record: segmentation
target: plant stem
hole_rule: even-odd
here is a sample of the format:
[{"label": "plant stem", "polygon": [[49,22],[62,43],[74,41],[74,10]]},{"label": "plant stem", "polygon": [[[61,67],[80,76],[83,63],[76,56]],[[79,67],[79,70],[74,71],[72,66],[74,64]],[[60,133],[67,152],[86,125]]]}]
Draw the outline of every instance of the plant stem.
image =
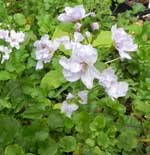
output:
[{"label": "plant stem", "polygon": [[107,64],[111,63],[120,59],[120,57],[119,57],[117,58],[116,58],[112,60],[105,62],[105,64]]}]

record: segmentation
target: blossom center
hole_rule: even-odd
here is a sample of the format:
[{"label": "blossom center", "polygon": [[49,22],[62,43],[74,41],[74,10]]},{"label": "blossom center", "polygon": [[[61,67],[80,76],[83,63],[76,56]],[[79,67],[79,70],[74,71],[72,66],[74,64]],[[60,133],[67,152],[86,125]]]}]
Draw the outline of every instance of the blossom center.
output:
[{"label": "blossom center", "polygon": [[88,68],[88,64],[84,62],[83,62],[81,63],[80,64],[81,68],[81,72],[86,72],[86,71]]}]

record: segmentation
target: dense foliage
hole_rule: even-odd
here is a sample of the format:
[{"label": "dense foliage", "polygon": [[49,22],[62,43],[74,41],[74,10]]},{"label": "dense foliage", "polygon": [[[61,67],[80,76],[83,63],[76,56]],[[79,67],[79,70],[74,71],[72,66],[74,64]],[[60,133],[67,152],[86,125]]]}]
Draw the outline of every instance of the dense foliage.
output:
[{"label": "dense foliage", "polygon": [[[0,29],[11,30],[25,33],[25,41],[20,43],[20,48],[12,48],[9,59],[0,64],[0,154],[5,155],[105,155],[150,155],[150,59],[150,22],[146,21],[145,22],[139,21],[134,15],[138,12],[143,10],[144,6],[140,4],[135,4],[131,10],[119,15],[116,17],[112,16],[110,8],[111,4],[110,0],[66,0],[62,1],[58,0],[7,0],[5,1],[1,0],[0,3]],[[50,63],[45,63],[42,70],[36,70],[37,61],[35,57],[36,48],[34,47],[34,43],[46,34],[52,39],[67,35],[73,38],[74,30],[74,23],[62,23],[56,19],[61,14],[66,6],[74,6],[83,4],[86,12],[95,12],[97,16],[93,17],[89,16],[81,20],[82,25],[81,30],[83,34],[87,31],[91,32],[93,37],[89,39],[92,44],[98,51],[98,59],[95,65],[97,69],[101,72],[110,66],[114,69],[119,81],[127,81],[129,88],[126,96],[113,100],[109,97],[102,86],[97,84],[98,82],[94,79],[94,86],[88,90],[88,104],[78,104],[79,108],[68,117],[60,110],[63,102],[69,93],[76,95],[79,91],[87,89],[80,80],[74,82],[70,82],[65,79],[62,72],[63,68],[58,62],[63,55],[69,58],[71,54],[69,50],[65,50],[62,46],[57,50]],[[132,35],[136,44],[138,45],[138,50],[131,54],[132,60],[127,59],[123,60],[118,59],[118,53],[114,46],[112,39],[111,27],[116,24],[119,27],[123,27],[127,33]],[[99,30],[92,31],[90,26],[92,22],[98,22],[100,26]],[[0,45],[7,45],[7,43],[0,39]],[[77,102],[77,98],[73,98],[73,102]]]}]

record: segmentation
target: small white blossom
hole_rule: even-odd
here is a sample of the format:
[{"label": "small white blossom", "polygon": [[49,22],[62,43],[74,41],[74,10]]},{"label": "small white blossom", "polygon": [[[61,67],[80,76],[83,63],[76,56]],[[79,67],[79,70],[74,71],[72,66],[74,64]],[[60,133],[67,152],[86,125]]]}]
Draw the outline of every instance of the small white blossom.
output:
[{"label": "small white blossom", "polygon": [[77,45],[73,46],[72,52],[72,56],[68,59],[66,57],[62,57],[59,62],[62,67],[64,68],[63,71],[63,72],[65,79],[71,82],[77,81],[77,80],[81,79],[81,80],[85,86],[89,89],[92,88],[94,79],[99,77],[99,73],[95,67],[94,66],[97,60],[97,52],[95,48],[94,49],[91,45],[87,45],[75,44]]},{"label": "small white blossom", "polygon": [[112,99],[113,100],[118,98],[121,97],[125,96],[128,90],[128,84],[125,82],[120,82],[116,81],[118,80],[116,75],[115,74],[114,70],[111,67],[106,69],[100,74],[99,79],[100,86],[101,84],[105,89],[105,90],[107,93]]},{"label": "small white blossom", "polygon": [[63,36],[61,37],[56,39],[59,43],[63,45],[66,50],[72,49],[71,48],[71,42],[69,37],[67,36]]},{"label": "small white blossom", "polygon": [[61,112],[66,114],[67,117],[71,117],[72,113],[78,109],[78,105],[77,105],[73,103],[67,103],[71,101],[70,100],[74,98],[74,95],[70,93],[69,93],[66,98],[66,100],[62,103],[61,108]]},{"label": "small white blossom", "polygon": [[82,34],[78,32],[74,32],[74,40],[69,40],[71,39],[67,36],[63,36],[60,38],[55,39],[61,44],[63,45],[66,50],[70,50],[73,49],[74,46],[76,46],[80,45],[80,42],[84,40],[84,38]]},{"label": "small white blossom", "polygon": [[49,36],[48,35],[44,35],[40,40],[37,40],[34,44],[35,49],[36,47],[36,51],[35,56],[37,61],[38,61],[36,66],[36,70],[39,70],[43,68],[43,63],[49,63],[51,60],[55,51],[57,50],[59,46],[59,42],[55,40],[53,41],[49,40]]},{"label": "small white blossom", "polygon": [[83,6],[84,5],[79,5],[72,8],[73,7],[65,7],[65,13],[63,13],[58,16],[58,20],[62,22],[75,22],[80,20],[86,17],[91,15],[91,16],[95,13],[90,12],[92,13],[85,14],[85,10]]},{"label": "small white blossom", "polygon": [[128,90],[128,84],[125,82],[114,82],[111,86],[111,87],[106,89],[106,90],[108,94],[112,99],[112,100],[117,99],[117,98],[126,96],[126,94]]},{"label": "small white blossom", "polygon": [[10,43],[10,45],[13,49],[14,46],[17,50],[18,48],[19,50],[20,46],[19,44],[23,42],[25,39],[25,34],[22,32],[16,32],[13,30],[12,29],[9,33],[9,35],[6,39],[6,42]]},{"label": "small white blossom", "polygon": [[71,93],[69,93],[66,98],[68,100],[73,99],[75,96]]},{"label": "small white blossom", "polygon": [[5,46],[0,46],[0,53],[2,53],[2,57],[1,64],[6,60],[8,60],[10,56],[10,54],[12,51],[12,50]]},{"label": "small white blossom", "polygon": [[67,103],[67,101],[64,101],[62,104],[61,108],[61,112],[66,114],[66,116],[70,118],[73,112],[77,110],[78,109],[78,105],[72,103],[72,104]]},{"label": "small white blossom", "polygon": [[106,69],[100,74],[99,79],[100,82],[102,86],[106,88],[110,88],[112,84],[113,83],[117,81],[117,76],[115,74],[114,70],[110,67]]},{"label": "small white blossom", "polygon": [[137,44],[134,44],[132,36],[126,33],[123,28],[117,28],[117,26],[115,25],[113,26],[112,26],[111,30],[112,34],[112,38],[115,43],[115,46],[118,51],[120,56],[122,60],[126,58],[127,59],[131,59],[131,57],[128,53],[128,52],[132,52],[137,50],[138,47]]},{"label": "small white blossom", "polygon": [[91,24],[91,28],[93,31],[98,30],[99,30],[99,24],[96,22],[94,22]]},{"label": "small white blossom", "polygon": [[92,35],[91,34],[88,30],[87,32],[86,30],[85,35],[87,38],[91,38]]},{"label": "small white blossom", "polygon": [[84,38],[82,34],[78,32],[75,32],[74,35],[74,41],[76,42],[80,42],[84,40]]},{"label": "small white blossom", "polygon": [[9,33],[9,31],[7,30],[0,29],[0,39],[5,40],[7,40]]},{"label": "small white blossom", "polygon": [[82,91],[79,91],[78,94],[79,98],[80,97],[79,103],[82,104],[87,104],[88,96],[88,91],[86,90]]},{"label": "small white blossom", "polygon": [[92,17],[96,17],[96,16],[95,12],[91,12],[86,15],[90,16],[89,15]]}]

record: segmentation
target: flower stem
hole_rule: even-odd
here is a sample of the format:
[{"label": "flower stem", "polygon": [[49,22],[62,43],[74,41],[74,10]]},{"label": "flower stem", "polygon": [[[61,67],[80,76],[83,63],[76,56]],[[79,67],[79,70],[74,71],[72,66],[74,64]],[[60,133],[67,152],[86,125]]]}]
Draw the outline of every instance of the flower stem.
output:
[{"label": "flower stem", "polygon": [[107,64],[111,63],[120,59],[120,57],[119,57],[117,58],[116,58],[112,60],[105,62],[105,64]]}]

